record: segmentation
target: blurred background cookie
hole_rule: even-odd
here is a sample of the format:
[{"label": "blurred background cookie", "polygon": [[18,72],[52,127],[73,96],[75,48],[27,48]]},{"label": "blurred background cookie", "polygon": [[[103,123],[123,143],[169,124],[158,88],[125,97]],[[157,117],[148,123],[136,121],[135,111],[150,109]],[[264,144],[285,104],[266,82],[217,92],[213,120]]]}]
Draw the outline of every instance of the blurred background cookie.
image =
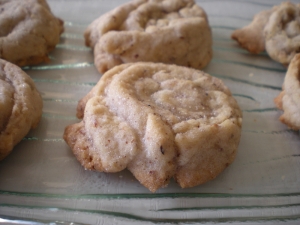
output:
[{"label": "blurred background cookie", "polygon": [[296,54],[300,52],[300,4],[294,4],[289,2],[285,2],[280,5],[274,11],[271,15],[264,29],[265,42],[266,50],[272,59],[281,63],[286,66],[290,63],[292,59]]},{"label": "blurred background cookie", "polygon": [[16,144],[27,134],[29,130],[37,126],[42,114],[42,99],[35,87],[33,80],[23,71],[18,67],[4,60],[0,59],[0,160],[1,160],[8,155]]},{"label": "blurred background cookie", "polygon": [[7,60],[19,66],[31,65],[49,61],[48,54],[51,50],[53,50],[58,42],[63,29],[63,21],[55,17],[51,12],[50,8],[45,0],[13,0],[5,1],[1,0],[0,5],[0,58]]},{"label": "blurred background cookie", "polygon": [[279,5],[272,8],[272,9],[263,11],[255,15],[253,21],[247,26],[234,31],[231,37],[237,41],[244,48],[250,52],[256,54],[266,50],[269,56],[274,60],[286,66],[288,66],[294,55],[300,52],[300,4],[294,4],[290,2],[284,2]]},{"label": "blurred background cookie", "polygon": [[142,0],[134,0],[115,9],[107,13],[94,21],[90,24],[85,32],[86,45],[94,48],[94,58],[95,64],[99,72],[102,73],[115,66],[123,63],[144,61],[153,62],[161,62],[171,64],[176,64],[200,69],[206,66],[210,61],[212,57],[212,37],[206,14],[202,8],[195,4],[193,0],[164,0],[160,1]]},{"label": "blurred background cookie", "polygon": [[192,187],[206,182],[213,179],[227,167],[235,158],[241,134],[242,113],[236,101],[232,96],[230,91],[220,80],[201,71],[181,66],[156,63],[140,63],[125,64],[117,66],[105,73],[95,87],[79,102],[77,115],[84,118],[81,122],[67,127],[64,134],[64,138],[81,164],[87,169],[109,172],[117,172],[127,168],[146,187],[153,192],[162,187],[166,186],[173,176],[182,188]]},{"label": "blurred background cookie", "polygon": [[300,54],[296,54],[290,64],[288,70],[286,74],[282,88],[283,90],[278,96],[275,100],[275,102],[278,108],[283,110],[285,112],[280,117],[280,121],[284,123],[294,130],[300,130]]}]

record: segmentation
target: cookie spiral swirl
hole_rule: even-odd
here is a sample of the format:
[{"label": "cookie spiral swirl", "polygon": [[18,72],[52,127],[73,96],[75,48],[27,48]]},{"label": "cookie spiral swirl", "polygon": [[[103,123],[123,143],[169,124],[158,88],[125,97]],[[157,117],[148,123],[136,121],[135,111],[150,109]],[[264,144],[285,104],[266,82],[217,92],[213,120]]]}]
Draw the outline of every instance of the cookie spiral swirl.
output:
[{"label": "cookie spiral swirl", "polygon": [[276,9],[271,15],[264,29],[265,41],[266,49],[270,57],[275,60],[287,66],[291,61],[295,54],[300,53],[300,4],[294,4],[289,2],[285,2],[280,5],[276,7]]},{"label": "cookie spiral swirl", "polygon": [[101,74],[117,65],[124,63],[137,62],[143,61],[150,62],[160,62],[170,64],[175,64],[200,69],[204,68],[210,61],[212,57],[212,36],[211,31],[205,11],[192,0],[135,0],[122,5],[93,21],[88,27],[85,32],[85,37],[86,45],[92,47],[94,51],[94,59],[95,65]]},{"label": "cookie spiral swirl", "polygon": [[227,87],[220,80],[200,71],[180,66],[152,63],[136,63],[117,66],[105,73],[96,86],[79,102],[77,116],[84,118],[80,123],[68,126],[65,131],[64,137],[78,159],[85,168],[108,172],[116,172],[128,168],[141,183],[153,192],[166,185],[173,176],[181,187],[191,187],[208,181],[214,178],[234,160],[239,142],[241,131],[242,114],[236,101]]}]

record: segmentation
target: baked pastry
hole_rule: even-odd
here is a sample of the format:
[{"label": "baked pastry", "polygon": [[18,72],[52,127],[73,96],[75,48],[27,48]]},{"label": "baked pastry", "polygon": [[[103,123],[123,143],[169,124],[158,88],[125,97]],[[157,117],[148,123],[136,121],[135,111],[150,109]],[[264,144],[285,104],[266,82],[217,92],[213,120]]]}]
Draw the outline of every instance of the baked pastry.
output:
[{"label": "baked pastry", "polygon": [[271,15],[267,24],[264,29],[266,50],[272,59],[281,63],[286,66],[290,63],[295,54],[300,53],[300,4],[295,5],[295,4],[288,2],[284,2],[276,8],[276,9]]},{"label": "baked pastry", "polygon": [[0,161],[9,154],[17,143],[21,141],[31,128],[35,128],[37,126],[42,114],[42,99],[35,87],[35,85],[31,78],[23,71],[18,67],[4,60],[0,59]]},{"label": "baked pastry", "polygon": [[138,62],[140,63],[124,64],[115,67],[105,73],[95,87],[78,103],[77,116],[84,119],[76,124],[70,125],[65,129],[64,138],[81,164],[87,169],[109,172],[117,172],[128,168],[139,181],[151,191],[155,191],[159,188],[166,186],[173,176],[182,188],[192,187],[213,179],[234,161],[237,150],[241,133],[242,113],[236,101],[232,96],[230,91],[220,80],[201,71],[181,66],[156,63]]},{"label": "baked pastry", "polygon": [[115,66],[124,63],[144,61],[151,62],[161,62],[169,64],[176,64],[201,69],[209,63],[212,57],[212,38],[211,31],[205,11],[191,0],[134,0],[115,9],[105,14],[91,23],[84,33],[86,44],[94,49],[94,62],[99,72],[102,73]]},{"label": "baked pastry", "polygon": [[49,61],[48,54],[51,50],[53,50],[58,42],[63,29],[63,21],[57,18],[52,14],[46,0],[1,0],[0,3],[0,58],[7,60],[19,66],[31,65]]},{"label": "baked pastry", "polygon": [[284,111],[283,115],[280,116],[280,121],[284,123],[292,129],[296,130],[300,130],[300,54],[296,54],[292,60],[289,66],[284,80],[283,87],[282,86],[283,91],[275,99],[275,103],[278,108]]},{"label": "baked pastry", "polygon": [[294,4],[290,2],[284,2],[279,5],[272,8],[272,9],[263,11],[257,14],[249,25],[243,28],[236,30],[232,33],[232,38],[238,41],[241,46],[252,53],[259,53],[264,50],[266,50],[269,56],[274,60],[288,67],[288,65],[295,54],[300,52],[300,4]]},{"label": "baked pastry", "polygon": [[242,47],[250,52],[250,53],[257,54],[265,50],[265,45],[264,28],[266,25],[273,10],[272,9],[270,10],[266,10],[262,11],[255,15],[252,22],[248,25],[240,29],[235,30],[231,35],[232,39],[236,40],[240,45]]}]

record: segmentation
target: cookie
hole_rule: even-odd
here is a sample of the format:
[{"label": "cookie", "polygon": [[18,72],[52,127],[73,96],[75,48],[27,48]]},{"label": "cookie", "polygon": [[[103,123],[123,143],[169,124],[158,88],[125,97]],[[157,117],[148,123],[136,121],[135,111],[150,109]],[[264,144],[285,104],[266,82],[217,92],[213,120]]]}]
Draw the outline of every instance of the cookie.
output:
[{"label": "cookie", "polygon": [[0,132],[0,161],[9,154],[17,143],[21,141],[24,136],[28,133],[31,128],[35,128],[37,126],[42,114],[42,100],[40,95],[36,89],[33,81],[27,74],[18,67],[4,60],[0,59]]},{"label": "cookie", "polygon": [[63,30],[63,21],[57,18],[52,14],[46,0],[11,0],[9,1],[0,1],[0,58],[7,60],[19,66],[31,65],[50,61],[49,60],[48,53],[55,48],[56,44],[59,42],[60,36]]},{"label": "cookie", "polygon": [[280,117],[280,121],[290,127],[291,129],[298,130],[300,129],[300,54],[296,54],[292,60],[288,68],[284,81],[283,86],[283,90],[275,99],[275,103],[279,109],[283,110],[285,112]]},{"label": "cookie", "polygon": [[300,52],[300,4],[296,5],[292,3],[288,2],[284,2],[276,8],[276,9],[271,15],[264,29],[265,41],[265,45],[269,56],[274,60],[286,66],[290,63],[295,54]]},{"label": "cookie", "polygon": [[249,25],[243,28],[234,31],[231,37],[236,40],[237,40],[240,45],[251,53],[255,53],[256,54],[266,50],[269,56],[274,60],[288,67],[288,65],[295,54],[300,52],[300,4],[295,4],[288,2],[284,2],[279,5],[272,8],[272,9],[263,11],[257,14]]},{"label": "cookie", "polygon": [[161,62],[169,64],[174,64],[201,69],[209,63],[212,57],[212,36],[205,11],[191,0],[162,0],[158,1],[148,0],[135,0],[121,6],[105,14],[91,23],[84,33],[86,44],[94,49],[94,62],[99,72],[102,73],[115,66],[124,63],[145,61],[148,62]]},{"label": "cookie", "polygon": [[237,150],[241,133],[242,113],[236,101],[232,96],[230,90],[218,79],[198,70],[181,66],[156,63],[141,62],[119,65],[106,72],[94,88],[78,103],[77,116],[84,119],[76,124],[70,125],[65,129],[64,138],[81,164],[87,169],[108,172],[117,172],[127,168],[139,181],[143,185],[153,192],[167,185],[172,177],[184,188],[198,185],[213,179],[234,161]]},{"label": "cookie", "polygon": [[242,47],[250,52],[250,53],[257,54],[265,50],[265,46],[264,29],[265,25],[266,25],[273,10],[265,10],[255,15],[252,22],[248,25],[240,29],[235,30],[232,34],[231,38],[237,41],[240,45]]}]

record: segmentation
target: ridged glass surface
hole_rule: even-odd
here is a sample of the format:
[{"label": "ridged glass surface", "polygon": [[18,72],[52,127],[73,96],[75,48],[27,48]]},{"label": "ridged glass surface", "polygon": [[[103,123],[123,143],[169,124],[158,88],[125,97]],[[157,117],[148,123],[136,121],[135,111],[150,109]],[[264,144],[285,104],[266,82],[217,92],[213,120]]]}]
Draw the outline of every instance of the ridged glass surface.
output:
[{"label": "ridged glass surface", "polygon": [[198,187],[181,189],[173,180],[168,187],[153,194],[141,185],[128,171],[112,174],[87,171],[82,168],[62,138],[64,127],[79,120],[75,117],[75,111],[78,100],[88,93],[101,76],[94,67],[92,51],[84,45],[83,33],[88,24],[94,19],[126,1],[122,0],[48,0],[53,12],[65,21],[65,30],[57,47],[51,54],[51,63],[23,68],[33,79],[42,95],[44,103],[43,114],[39,127],[28,134],[6,159],[0,162],[0,224],[248,224],[300,224],[300,137],[299,132],[292,131],[278,121],[278,117],[283,113],[275,107],[273,100],[280,92],[286,70],[283,66],[271,60],[266,53],[252,55],[239,47],[230,37],[233,30],[248,24],[255,13],[270,8],[281,1],[255,0],[244,1],[204,0],[197,1],[207,12],[213,35],[213,59],[204,71],[223,80],[231,90],[243,111],[243,125],[241,142],[235,162],[214,180]]}]

